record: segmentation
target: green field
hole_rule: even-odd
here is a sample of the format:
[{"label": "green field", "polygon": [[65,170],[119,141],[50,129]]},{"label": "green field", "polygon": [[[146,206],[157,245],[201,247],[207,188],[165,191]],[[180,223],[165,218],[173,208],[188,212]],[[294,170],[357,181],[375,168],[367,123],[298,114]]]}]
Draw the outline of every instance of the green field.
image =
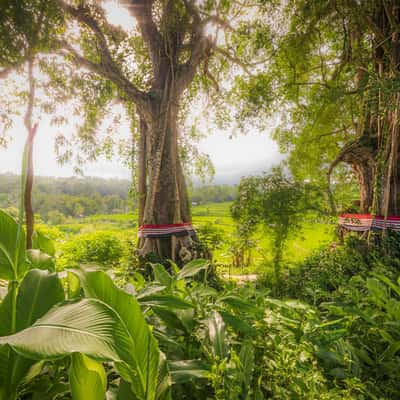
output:
[{"label": "green field", "polygon": [[[101,231],[108,231],[124,239],[136,239],[137,229],[136,219],[134,213],[122,214],[98,215],[76,219],[69,218],[64,224],[51,226],[44,225],[40,227],[52,238],[57,240],[61,249],[63,241],[81,233],[87,233]],[[227,273],[232,259],[229,249],[235,230],[235,224],[230,215],[230,203],[212,203],[198,206],[193,206],[192,211],[194,225],[199,227],[211,224],[223,231],[226,239],[221,247],[214,251],[214,260],[220,267],[221,273]],[[333,240],[334,224],[314,223],[311,219],[304,221],[302,232],[289,241],[288,249],[285,255],[285,262],[289,264],[296,261],[300,261],[317,248]],[[270,267],[272,259],[270,239],[261,228],[255,238],[256,242],[256,247],[253,252],[253,262],[251,267],[244,269],[229,270],[230,273],[256,273],[263,272]]]},{"label": "green field", "polygon": [[[310,222],[306,220],[303,225],[302,232],[289,242],[287,254],[285,258],[287,262],[293,262],[303,259],[314,250],[319,247],[332,241],[335,226],[327,224]],[[235,224],[230,215],[230,207],[231,203],[220,203],[216,204],[210,204],[193,207],[192,211],[194,224],[199,225],[211,223],[225,231],[228,241],[235,231]],[[254,256],[254,263],[250,272],[256,271],[271,262],[272,256],[270,250],[271,245],[269,236],[261,229],[256,236],[257,244]],[[215,252],[214,256],[217,262],[230,264],[230,256],[228,250],[229,245],[226,245]]]}]

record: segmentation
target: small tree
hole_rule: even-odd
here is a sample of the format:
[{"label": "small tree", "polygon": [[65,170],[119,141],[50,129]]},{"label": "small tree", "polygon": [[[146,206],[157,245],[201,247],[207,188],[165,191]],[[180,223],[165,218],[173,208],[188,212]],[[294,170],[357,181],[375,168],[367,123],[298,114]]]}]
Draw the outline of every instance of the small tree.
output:
[{"label": "small tree", "polygon": [[241,180],[238,190],[238,196],[233,205],[231,210],[233,218],[238,223],[240,231],[245,231],[247,236],[252,236],[261,225],[272,238],[272,242],[273,260],[275,269],[276,279],[279,284],[280,277],[280,268],[283,256],[289,237],[300,232],[301,228],[301,221],[305,210],[309,208],[306,201],[306,187],[302,184],[294,181],[285,175],[281,167],[273,169],[271,173],[266,173],[261,176],[246,177]]}]

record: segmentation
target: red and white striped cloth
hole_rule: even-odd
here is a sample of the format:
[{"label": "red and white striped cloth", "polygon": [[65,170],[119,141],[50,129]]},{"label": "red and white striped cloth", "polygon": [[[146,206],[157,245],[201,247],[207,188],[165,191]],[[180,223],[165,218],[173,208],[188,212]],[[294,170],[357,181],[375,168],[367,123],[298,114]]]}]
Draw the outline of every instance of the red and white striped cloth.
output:
[{"label": "red and white striped cloth", "polygon": [[400,217],[396,216],[391,216],[386,218],[382,216],[373,216],[370,214],[341,214],[338,221],[339,225],[349,230],[362,232],[362,231],[387,229],[391,230],[400,231]]},{"label": "red and white striped cloth", "polygon": [[176,224],[170,224],[160,225],[152,224],[140,226],[138,230],[138,237],[147,238],[160,238],[174,236],[178,236],[193,235],[195,231],[191,223],[180,223]]}]

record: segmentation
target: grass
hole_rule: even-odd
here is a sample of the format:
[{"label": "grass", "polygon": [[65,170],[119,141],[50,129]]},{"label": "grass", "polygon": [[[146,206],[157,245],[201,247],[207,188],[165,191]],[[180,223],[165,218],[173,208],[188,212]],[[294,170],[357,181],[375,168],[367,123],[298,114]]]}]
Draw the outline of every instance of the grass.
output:
[{"label": "grass", "polygon": [[[301,233],[293,238],[289,240],[284,262],[288,263],[292,263],[303,260],[307,256],[313,251],[318,248],[333,241],[334,235],[335,225],[312,221],[305,221]],[[193,221],[194,225],[202,225],[211,223],[224,231],[227,236],[227,243],[220,249],[214,251],[214,257],[217,262],[223,264],[230,264],[231,256],[229,253],[229,240],[235,232],[235,224],[229,213],[231,203],[213,203],[192,208]],[[259,232],[256,236],[257,246],[254,252],[253,259],[253,265],[248,269],[238,269],[230,270],[231,273],[239,274],[248,273],[256,273],[268,268],[272,261],[271,244],[270,238],[261,228]]]},{"label": "grass", "polygon": [[[75,219],[69,219],[66,223],[52,227],[42,227],[44,231],[53,230],[51,236],[56,236],[54,232],[60,232],[59,239],[68,238],[77,234],[99,231],[108,231],[128,238],[137,237],[137,228],[134,213],[123,214],[97,215]],[[229,243],[235,232],[235,224],[230,215],[230,202],[224,203],[212,203],[192,207],[193,225],[198,226],[212,224],[223,231],[227,237],[223,246],[214,252],[214,260],[221,265],[222,272],[226,273],[231,260],[229,249]],[[310,221],[305,221],[301,233],[288,241],[288,249],[285,255],[285,262],[292,263],[303,259],[317,248],[332,241],[334,237],[334,225]],[[257,244],[253,257],[253,265],[247,269],[230,270],[230,273],[241,274],[261,272],[270,267],[272,259],[270,238],[261,230],[256,236]]]}]

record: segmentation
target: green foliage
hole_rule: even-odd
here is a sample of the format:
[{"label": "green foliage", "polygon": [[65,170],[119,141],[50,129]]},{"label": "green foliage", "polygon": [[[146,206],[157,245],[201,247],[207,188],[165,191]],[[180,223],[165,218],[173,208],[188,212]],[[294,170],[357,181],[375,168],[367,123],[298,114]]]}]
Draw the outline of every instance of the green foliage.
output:
[{"label": "green foliage", "polygon": [[277,271],[276,276],[279,281],[279,268],[286,245],[290,235],[297,235],[300,231],[304,215],[311,207],[309,201],[311,196],[306,196],[306,190],[305,186],[298,183],[285,176],[283,169],[277,168],[270,173],[257,177],[251,177],[242,179],[238,189],[239,194],[237,199],[233,204],[231,211],[233,218],[238,222],[238,235],[248,242],[260,224],[272,238],[272,243],[274,255],[274,264]]},{"label": "green foliage", "polygon": [[[29,270],[18,284],[15,327],[12,331],[12,287],[0,306],[0,399],[14,400],[19,392],[41,394],[40,381],[52,388],[52,393],[72,394],[75,399],[102,397],[107,385],[108,395],[123,399],[240,399],[290,399],[299,398],[331,399],[398,398],[399,392],[397,370],[400,337],[398,333],[400,293],[398,258],[400,254],[397,237],[387,237],[385,244],[386,253],[367,249],[363,243],[353,239],[343,248],[325,250],[310,258],[296,270],[289,271],[284,283],[277,292],[282,299],[269,297],[270,288],[247,286],[237,287],[227,283],[219,292],[195,278],[209,265],[203,260],[193,261],[180,270],[173,264],[169,273],[162,265],[153,264],[154,280],[147,283],[140,274],[125,275],[126,289],[117,288],[108,274],[95,268],[73,269],[67,275],[69,301],[64,301],[64,291],[56,274],[41,270]],[[56,382],[69,379],[69,385],[57,387],[48,381],[51,371],[59,371],[54,378]],[[103,362],[108,371],[111,362],[113,366],[106,385]],[[14,369],[17,373],[11,379],[8,374]],[[286,300],[287,296],[297,298],[301,300]],[[89,380],[94,386],[89,393]],[[18,369],[11,368],[16,361]]]},{"label": "green foliage", "polygon": [[[322,321],[311,335],[312,340],[316,348],[316,354],[322,366],[328,375],[340,380],[357,379],[371,398],[397,398],[400,392],[395,364],[399,362],[399,336],[396,328],[399,315],[396,310],[399,305],[399,288],[398,284],[400,267],[399,260],[400,250],[397,233],[386,238],[381,248],[369,247],[364,241],[350,237],[344,246],[333,246],[323,249],[309,257],[295,268],[288,270],[284,283],[280,288],[279,295],[284,298],[294,297],[315,305]],[[270,288],[270,280],[267,276],[261,283]]]},{"label": "green foliage", "polygon": [[129,337],[128,342],[130,347],[129,351],[123,356],[128,357],[128,365],[132,368],[128,371],[125,371],[125,366],[120,366],[123,378],[131,383],[132,390],[139,399],[154,399],[157,391],[158,374],[158,370],[160,362],[160,354],[157,343],[153,337],[149,328],[146,323],[139,304],[135,298],[127,293],[119,289],[113,284],[112,280],[106,273],[98,271],[80,271],[78,275],[85,293],[88,298],[94,298],[103,302],[114,309],[124,322],[124,326],[128,333]]},{"label": "green foliage", "polygon": [[9,280],[13,279],[17,279],[21,277],[25,271],[25,235],[24,231],[19,229],[18,224],[11,216],[0,210],[0,278]]},{"label": "green foliage", "polygon": [[342,299],[351,294],[351,287],[357,287],[360,277],[364,280],[369,276],[372,271],[384,274],[392,279],[396,279],[400,266],[399,260],[400,250],[396,243],[397,235],[393,234],[386,238],[382,248],[378,247],[368,247],[366,242],[350,235],[344,246],[334,243],[315,252],[297,265],[297,267],[289,270],[285,280],[284,294],[291,297],[295,296],[314,304],[319,304],[323,302],[332,300],[332,298]]},{"label": "green foliage", "polygon": [[[47,222],[53,225],[65,223],[66,217],[76,217],[89,216],[95,214],[123,212],[129,208],[129,201],[128,194],[130,186],[130,182],[125,180],[113,180],[97,178],[59,178],[35,177],[35,184],[33,190],[33,206],[35,213],[39,214]],[[19,176],[10,174],[0,174],[0,207],[4,208],[17,205],[19,193]]]},{"label": "green foliage", "polygon": [[196,203],[196,206],[200,204],[228,202],[234,200],[237,194],[237,190],[236,186],[224,185],[204,185],[200,186],[194,186],[191,190],[189,196],[192,202]]},{"label": "green foliage", "polygon": [[[15,331],[20,331],[28,327],[47,312],[54,305],[64,299],[64,292],[60,281],[55,274],[50,274],[46,271],[34,270],[30,270],[25,276],[20,284],[17,296],[12,288],[0,304],[0,317],[1,323],[0,336],[10,335]],[[14,398],[18,387],[23,379],[28,379],[30,370],[34,364],[30,357],[27,357],[4,346],[0,348],[0,398],[5,400]],[[13,300],[15,295],[15,306],[13,306]]]},{"label": "green foliage", "polygon": [[[88,178],[56,178],[36,176],[33,191],[33,206],[36,214],[40,215],[46,223],[53,225],[68,223],[68,217],[81,218],[86,217],[86,220],[101,219],[100,214],[104,215],[103,220],[109,220],[127,210],[135,209],[135,201],[128,197],[131,183],[126,180],[104,179],[92,177]],[[209,203],[220,203],[232,201],[236,196],[236,186],[226,185],[193,186],[190,191],[190,200],[196,204],[193,208],[194,213],[197,213],[197,208],[203,212],[201,205]],[[17,210],[7,209],[17,205],[19,193],[19,176],[10,174],[0,174],[0,208],[6,208],[7,212],[15,217],[19,216]],[[133,224],[134,216],[130,224]]]},{"label": "green foliage", "polygon": [[93,400],[104,399],[107,387],[107,378],[102,364],[91,359],[83,354],[76,353],[72,355],[71,365],[69,374],[70,380],[72,398],[75,400]]},{"label": "green foliage", "polygon": [[125,260],[128,252],[127,243],[125,243],[116,235],[111,232],[105,231],[99,231],[97,232],[80,234],[62,245],[59,260],[57,264],[59,268],[71,267],[81,263],[100,265],[109,268],[117,267]]},{"label": "green foliage", "polygon": [[218,249],[223,245],[224,241],[224,231],[216,226],[211,224],[205,224],[207,225],[196,226],[196,231],[198,235],[200,242],[205,245],[212,251]]},{"label": "green foliage", "polygon": [[1,5],[2,11],[0,18],[0,46],[1,50],[0,65],[6,67],[16,67],[23,63],[28,57],[37,52],[48,50],[54,37],[55,32],[62,26],[63,21],[63,17],[56,1],[34,0],[4,0]]}]

